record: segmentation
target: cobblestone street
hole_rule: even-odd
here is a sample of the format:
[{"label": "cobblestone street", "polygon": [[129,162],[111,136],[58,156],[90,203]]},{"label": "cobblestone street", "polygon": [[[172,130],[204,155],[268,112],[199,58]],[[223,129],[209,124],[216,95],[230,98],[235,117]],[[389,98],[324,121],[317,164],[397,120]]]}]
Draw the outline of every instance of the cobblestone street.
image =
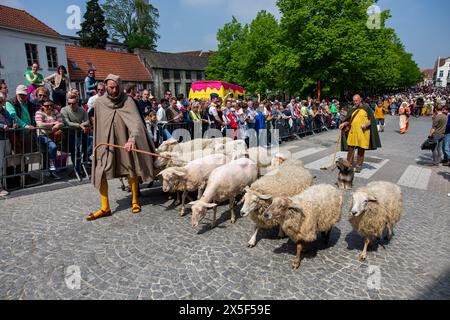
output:
[{"label": "cobblestone street", "polygon": [[[431,168],[424,165],[431,160],[431,152],[420,151],[420,145],[427,136],[431,125],[431,118],[412,119],[411,130],[404,136],[398,135],[398,117],[388,117],[386,133],[381,134],[383,148],[375,152],[369,152],[365,169],[355,180],[355,187],[361,187],[371,181],[385,180],[400,184],[404,193],[404,212],[391,243],[383,242],[369,250],[367,262],[359,262],[358,257],[363,247],[363,239],[351,229],[347,216],[350,192],[347,192],[342,221],[333,229],[330,246],[313,243],[309,248],[298,271],[291,270],[291,262],[295,254],[295,246],[287,239],[277,239],[277,230],[262,233],[257,246],[251,249],[246,246],[253,230],[252,222],[247,218],[239,218],[234,226],[227,221],[226,205],[217,211],[222,215],[217,228],[209,230],[208,226],[212,213],[208,214],[198,233],[191,226],[189,214],[182,219],[159,188],[143,191],[143,214],[133,216],[130,211],[131,196],[121,191],[119,181],[109,183],[114,216],[88,223],[85,216],[99,205],[99,194],[89,183],[63,182],[13,193],[8,199],[0,201],[0,299],[253,299],[450,299],[450,220],[449,215],[450,171],[448,167]],[[337,172],[317,171],[324,163],[329,164],[335,148],[337,130],[284,144],[282,148],[291,151],[295,157],[304,161],[317,177],[317,183],[335,183]],[[81,273],[80,288],[70,289],[66,282],[66,269],[76,265]]]}]

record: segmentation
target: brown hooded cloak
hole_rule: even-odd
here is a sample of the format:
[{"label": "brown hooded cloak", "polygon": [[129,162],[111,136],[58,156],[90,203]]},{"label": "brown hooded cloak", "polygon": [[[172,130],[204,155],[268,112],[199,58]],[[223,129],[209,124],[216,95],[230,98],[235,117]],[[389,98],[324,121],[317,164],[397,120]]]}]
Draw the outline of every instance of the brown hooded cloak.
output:
[{"label": "brown hooded cloak", "polygon": [[[94,146],[104,143],[113,144],[123,146],[131,139],[134,139],[136,149],[155,153],[155,147],[152,141],[149,140],[143,123],[134,101],[124,93],[120,76],[110,75],[105,79],[105,83],[110,80],[116,81],[119,87],[119,96],[114,98],[107,94],[97,99],[94,103],[95,110],[94,137]],[[126,153],[123,149],[102,146],[98,148],[93,160],[92,173],[92,184],[99,190],[103,175],[108,180],[124,177],[140,177],[145,182],[154,180],[153,157],[135,152]]]}]

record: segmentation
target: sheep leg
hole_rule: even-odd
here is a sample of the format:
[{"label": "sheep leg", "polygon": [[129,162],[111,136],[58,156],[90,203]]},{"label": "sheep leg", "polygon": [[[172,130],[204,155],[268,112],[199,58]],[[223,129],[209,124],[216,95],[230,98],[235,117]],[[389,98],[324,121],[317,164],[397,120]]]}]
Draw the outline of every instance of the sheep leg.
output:
[{"label": "sheep leg", "polygon": [[257,237],[257,233],[258,235],[259,230],[258,226],[255,225],[254,233],[249,242],[248,243],[248,247],[251,248],[255,247],[256,245]]},{"label": "sheep leg", "polygon": [[303,243],[301,242],[300,241],[297,245],[297,249],[296,256],[292,264],[292,268],[295,270],[296,270],[300,267],[301,261],[301,254],[303,250]]},{"label": "sheep leg", "polygon": [[329,243],[332,230],[330,230],[326,232],[322,232],[322,239],[325,244],[328,244]]},{"label": "sheep leg", "polygon": [[278,238],[282,239],[285,238],[285,234],[281,226],[279,226],[279,229]]},{"label": "sheep leg", "polygon": [[367,256],[367,250],[370,243],[370,240],[369,239],[365,239],[365,242],[363,251],[360,256],[360,261],[365,261]]},{"label": "sheep leg", "polygon": [[387,225],[386,227],[387,229],[387,233],[385,239],[385,240],[390,241],[392,239],[393,231],[393,227],[391,225]]},{"label": "sheep leg", "polygon": [[217,205],[213,210],[213,220],[211,224],[211,229],[214,229],[216,227],[216,223],[217,209]]},{"label": "sheep leg", "polygon": [[181,202],[181,198],[180,200],[181,196],[181,192],[177,192],[177,197],[175,203],[175,205],[179,205]]},{"label": "sheep leg", "polygon": [[202,188],[198,190],[198,199],[196,200],[200,200],[203,195],[204,191],[204,189]]},{"label": "sheep leg", "polygon": [[235,224],[236,220],[235,211],[234,213],[235,202],[235,198],[234,196],[231,200],[230,198],[230,212],[231,224]]},{"label": "sheep leg", "polygon": [[188,192],[186,191],[184,191],[182,195],[182,207],[180,212],[180,216],[183,217],[184,217],[185,213],[185,207],[186,199]]}]

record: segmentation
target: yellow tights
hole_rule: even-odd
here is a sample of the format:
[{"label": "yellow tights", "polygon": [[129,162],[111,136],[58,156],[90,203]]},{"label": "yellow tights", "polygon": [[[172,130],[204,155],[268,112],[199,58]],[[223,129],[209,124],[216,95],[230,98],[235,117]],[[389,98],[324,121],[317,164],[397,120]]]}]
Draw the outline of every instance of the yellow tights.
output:
[{"label": "yellow tights", "polygon": [[[101,210],[105,211],[106,212],[111,210],[109,203],[109,196],[108,191],[109,191],[108,187],[108,183],[106,179],[102,179],[101,185],[100,188],[100,194],[102,206]],[[138,177],[128,177],[128,181],[131,188],[132,196],[132,204],[133,206],[139,204],[138,191]]]}]

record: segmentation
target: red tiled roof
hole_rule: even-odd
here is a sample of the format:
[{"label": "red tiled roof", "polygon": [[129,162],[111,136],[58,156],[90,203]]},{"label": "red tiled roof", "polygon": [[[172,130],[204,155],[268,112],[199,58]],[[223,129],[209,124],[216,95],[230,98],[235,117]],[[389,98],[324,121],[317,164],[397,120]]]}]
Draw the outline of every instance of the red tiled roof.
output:
[{"label": "red tiled roof", "polygon": [[0,5],[0,26],[11,28],[23,31],[28,31],[51,36],[56,37],[60,37],[60,34],[36,18],[25,11],[17,9],[2,5]]},{"label": "red tiled roof", "polygon": [[421,69],[421,72],[424,78],[428,79],[432,79],[433,77],[434,69]]},{"label": "red tiled roof", "polygon": [[439,67],[440,67],[444,66],[447,60],[450,59],[450,57],[446,57],[448,58],[441,58],[439,62]]},{"label": "red tiled roof", "polygon": [[[71,80],[78,81],[83,81],[87,75],[90,68],[89,64],[93,65],[96,71],[96,79],[99,80],[105,79],[110,74],[114,74],[120,76],[123,81],[130,82],[151,82],[153,81],[150,74],[139,59],[137,55],[127,53],[104,50],[71,46],[65,46],[66,50],[70,76]],[[78,65],[79,70],[75,70],[72,61]]]}]

